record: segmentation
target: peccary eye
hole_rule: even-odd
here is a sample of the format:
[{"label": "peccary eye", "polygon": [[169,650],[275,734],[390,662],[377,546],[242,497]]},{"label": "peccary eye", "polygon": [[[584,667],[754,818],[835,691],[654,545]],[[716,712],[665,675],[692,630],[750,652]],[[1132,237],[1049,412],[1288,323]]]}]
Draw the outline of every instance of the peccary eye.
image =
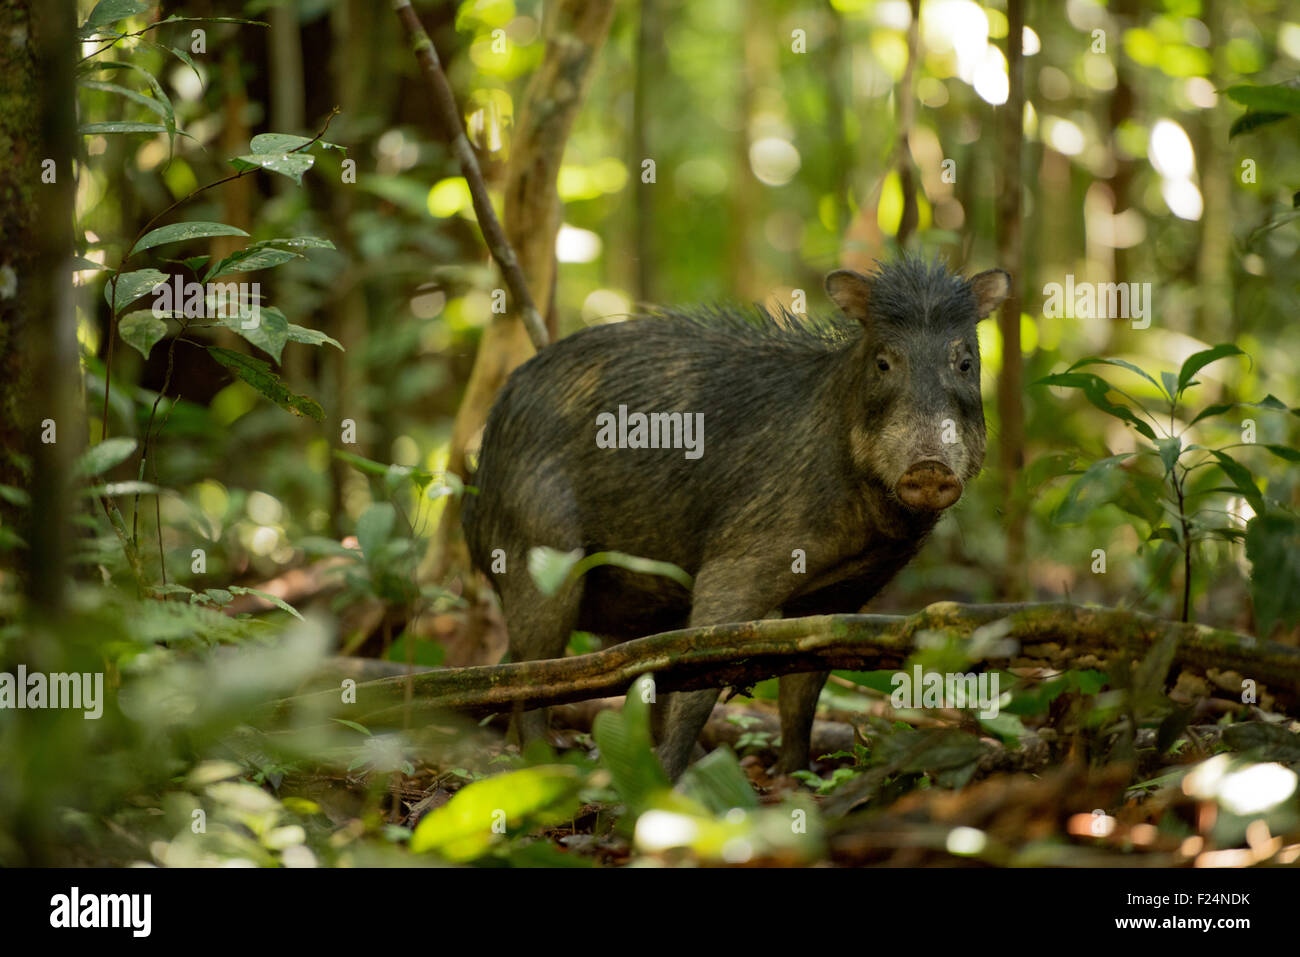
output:
[{"label": "peccary eye", "polygon": [[888,361],[885,358],[881,357],[877,359],[877,367],[879,371],[884,372],[889,371],[890,365]]},{"label": "peccary eye", "polygon": [[964,373],[972,370],[972,364],[971,359],[967,358],[962,360],[959,366],[960,371]]}]

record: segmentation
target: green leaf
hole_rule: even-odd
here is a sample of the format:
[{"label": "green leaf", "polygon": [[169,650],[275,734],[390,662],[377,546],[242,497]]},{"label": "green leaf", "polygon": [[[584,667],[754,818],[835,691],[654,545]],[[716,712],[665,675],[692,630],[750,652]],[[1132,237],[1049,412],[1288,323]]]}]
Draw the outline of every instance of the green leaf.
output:
[{"label": "green leaf", "polygon": [[156,269],[149,268],[126,273],[119,276],[115,282],[111,277],[105,285],[105,298],[111,309],[118,311],[129,305],[169,279],[167,275]]},{"label": "green leaf", "polygon": [[1176,401],[1177,397],[1177,376],[1173,373],[1167,370],[1162,370],[1160,374],[1164,389],[1171,401]]},{"label": "green leaf", "polygon": [[1273,123],[1290,118],[1292,114],[1280,112],[1254,111],[1249,111],[1235,119],[1229,130],[1229,139],[1244,134]]},{"label": "green leaf", "polygon": [[16,507],[29,507],[31,502],[29,494],[24,489],[10,485],[0,484],[0,498],[12,505]]},{"label": "green leaf", "polygon": [[368,737],[373,736],[372,732],[362,724],[342,718],[333,717],[332,720],[344,726],[356,731]]},{"label": "green leaf", "polygon": [[301,186],[303,174],[313,167],[315,156],[305,153],[277,153],[273,154],[256,154],[240,156],[230,161],[240,172],[259,168],[286,176]]},{"label": "green leaf", "polygon": [[1255,407],[1278,411],[1288,412],[1295,416],[1300,417],[1300,407],[1294,408],[1290,408],[1279,399],[1271,394],[1267,394],[1265,398],[1256,402],[1248,402],[1243,404]]},{"label": "green leaf", "polygon": [[1206,449],[1215,458],[1219,466],[1236,488],[1248,501],[1253,509],[1257,514],[1264,511],[1264,504],[1262,495],[1255,483],[1252,475],[1247,469],[1228,454],[1214,449]]},{"label": "green leaf", "polygon": [[567,819],[578,806],[578,793],[584,782],[578,768],[566,765],[542,765],[476,781],[459,790],[447,804],[432,810],[419,822],[411,838],[410,847],[413,853],[433,853],[452,862],[468,862],[485,855],[500,838],[500,828],[518,832],[533,824],[554,824]]},{"label": "green leaf", "polygon": [[290,251],[272,248],[259,243],[233,253],[212,266],[204,277],[205,282],[217,279],[228,274],[238,272],[248,272],[275,267],[302,257],[298,254]]},{"label": "green leaf", "polygon": [[342,450],[334,450],[335,457],[353,466],[363,472],[380,477],[386,476],[389,468],[387,464],[379,462]]},{"label": "green leaf", "polygon": [[120,95],[149,109],[165,120],[169,118],[166,107],[155,99],[118,84],[86,79],[80,79],[77,84],[83,88],[112,93]]},{"label": "green leaf", "polygon": [[1300,451],[1287,446],[1272,444],[1267,444],[1262,446],[1276,456],[1290,462],[1300,463]]},{"label": "green leaf", "polygon": [[309,236],[296,237],[265,240],[261,245],[282,246],[294,249],[336,249],[335,245],[328,238]]},{"label": "green leaf", "polygon": [[282,350],[287,340],[288,330],[288,321],[280,310],[273,307],[260,307],[257,311],[257,325],[248,329],[245,324],[252,321],[252,316],[246,319],[237,315],[220,317],[216,320],[218,324],[232,330],[249,342],[270,355],[278,364],[281,360]]},{"label": "green leaf", "polygon": [[287,330],[287,337],[288,341],[317,346],[328,344],[333,346],[340,351],[344,351],[342,345],[335,339],[322,332],[289,323]]},{"label": "green leaf", "polygon": [[139,352],[147,360],[152,349],[165,335],[167,330],[166,323],[150,310],[138,310],[125,315],[119,320],[118,331],[124,341]]},{"label": "green leaf", "polygon": [[319,403],[309,397],[296,394],[288,390],[265,362],[224,348],[209,345],[208,351],[215,359],[256,390],[269,398],[282,408],[296,415],[308,416],[318,421],[324,421],[325,414]]},{"label": "green leaf", "polygon": [[1170,474],[1177,463],[1182,450],[1181,438],[1176,436],[1165,438],[1158,438],[1155,443],[1157,447],[1159,456],[1164,466],[1166,476]]},{"label": "green leaf", "polygon": [[391,537],[396,519],[396,511],[392,504],[385,502],[371,504],[357,521],[356,533],[363,555],[367,562],[373,562],[382,547]]},{"label": "green leaf", "polygon": [[87,36],[95,32],[98,28],[106,26],[127,18],[150,10],[154,4],[140,0],[100,0],[93,9],[85,22],[79,29],[79,35]]},{"label": "green leaf", "polygon": [[137,444],[135,439],[124,437],[107,439],[91,447],[77,458],[72,468],[72,472],[75,477],[86,477],[100,474],[122,463],[135,451]]},{"label": "green leaf", "polygon": [[568,552],[564,552],[548,547],[540,546],[529,549],[527,556],[528,571],[539,591],[548,596],[556,594],[561,588],[576,565],[583,557],[583,550],[579,548]]},{"label": "green leaf", "polygon": [[1098,506],[1112,502],[1127,478],[1120,465],[1134,453],[1128,453],[1102,459],[1094,463],[1077,479],[1053,514],[1053,522],[1057,524],[1075,524],[1087,518]]},{"label": "green leaf", "polygon": [[1229,87],[1225,92],[1229,98],[1251,110],[1263,112],[1277,112],[1291,115],[1300,113],[1300,89],[1284,85],[1259,86],[1248,84],[1240,84]]},{"label": "green leaf", "polygon": [[303,617],[298,611],[281,598],[265,591],[243,586],[231,585],[228,590],[234,595],[251,594],[267,601],[301,621]]},{"label": "green leaf", "polygon": [[1129,407],[1111,402],[1107,397],[1112,388],[1108,382],[1095,374],[1072,372],[1066,372],[1047,376],[1037,380],[1034,384],[1080,389],[1093,406],[1113,417],[1129,423],[1142,435],[1154,441],[1156,437],[1154,432],[1148,423],[1142,419]]},{"label": "green leaf", "polygon": [[1278,620],[1293,626],[1300,618],[1300,517],[1289,512],[1257,510],[1256,516],[1248,523],[1246,533],[1246,555],[1251,564],[1251,587],[1258,633],[1266,638]]},{"label": "green leaf", "polygon": [[1089,365],[1100,364],[1110,365],[1126,369],[1137,374],[1149,382],[1158,392],[1162,391],[1160,386],[1152,376],[1142,369],[1134,364],[1121,359],[1109,358],[1097,358],[1093,357],[1081,360],[1073,364],[1068,371],[1072,371]]},{"label": "green leaf", "polygon": [[1231,343],[1224,343],[1196,353],[1189,357],[1183,364],[1179,372],[1178,387],[1180,393],[1186,389],[1196,373],[1205,366],[1222,358],[1234,355],[1246,355],[1241,349]]},{"label": "green leaf", "polygon": [[1188,426],[1193,425],[1206,418],[1217,416],[1230,411],[1235,407],[1233,403],[1221,403],[1208,406],[1200,411],[1191,421]]},{"label": "green leaf", "polygon": [[156,124],[136,122],[119,122],[103,122],[84,124],[79,127],[80,135],[135,133],[139,132],[156,133],[170,133],[168,127]]},{"label": "green leaf", "polygon": [[312,142],[311,137],[280,133],[262,133],[254,136],[250,142],[250,147],[255,154],[287,153],[301,148]]},{"label": "green leaf", "polygon": [[276,133],[267,133],[254,136],[250,142],[250,147],[255,154],[264,154],[285,153],[303,150],[306,146],[313,143],[324,148],[345,151],[345,148],[339,145],[307,137],[292,134]]},{"label": "green leaf", "polygon": [[168,243],[220,236],[236,236],[247,237],[249,234],[243,230],[227,224],[216,222],[180,222],[157,228],[144,235],[132,249],[128,251],[127,256]]},{"label": "green leaf", "polygon": [[753,788],[730,747],[723,744],[689,767],[682,776],[679,789],[715,814],[724,815],[733,808],[754,809],[758,807],[758,800]]},{"label": "green leaf", "polygon": [[593,722],[592,733],[600,752],[600,763],[610,774],[613,786],[633,814],[637,814],[649,804],[653,795],[670,787],[667,777],[654,752],[651,742],[648,698],[653,697],[653,678],[641,675],[633,684],[626,695],[622,711],[601,711]]}]

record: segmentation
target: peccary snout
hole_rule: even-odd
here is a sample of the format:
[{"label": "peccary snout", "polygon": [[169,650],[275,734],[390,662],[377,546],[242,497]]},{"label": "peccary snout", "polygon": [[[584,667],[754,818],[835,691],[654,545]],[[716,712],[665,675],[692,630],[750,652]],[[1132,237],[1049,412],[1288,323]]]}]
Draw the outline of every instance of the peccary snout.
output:
[{"label": "peccary snout", "polygon": [[954,504],[962,493],[962,483],[947,465],[935,460],[923,460],[912,465],[899,479],[895,491],[901,501],[910,508],[920,511],[940,511]]}]

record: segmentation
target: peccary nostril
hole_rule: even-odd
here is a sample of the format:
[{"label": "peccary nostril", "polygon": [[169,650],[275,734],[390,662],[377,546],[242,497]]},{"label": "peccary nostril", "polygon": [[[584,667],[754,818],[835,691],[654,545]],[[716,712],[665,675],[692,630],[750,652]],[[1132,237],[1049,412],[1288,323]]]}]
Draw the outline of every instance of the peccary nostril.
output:
[{"label": "peccary nostril", "polygon": [[962,485],[954,473],[945,465],[936,461],[924,461],[911,466],[899,480],[895,490],[899,498],[910,508],[920,510],[940,511],[954,504],[961,495]]}]

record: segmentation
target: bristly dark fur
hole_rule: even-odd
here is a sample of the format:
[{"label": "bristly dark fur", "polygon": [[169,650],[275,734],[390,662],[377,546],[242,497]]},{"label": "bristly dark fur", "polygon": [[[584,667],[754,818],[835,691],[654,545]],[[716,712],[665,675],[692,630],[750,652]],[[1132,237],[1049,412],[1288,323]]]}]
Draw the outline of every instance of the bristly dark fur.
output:
[{"label": "bristly dark fur", "polygon": [[905,327],[923,326],[934,330],[945,330],[964,324],[975,314],[976,303],[969,281],[951,270],[937,257],[928,260],[912,256],[906,256],[889,263],[877,263],[878,268],[874,275],[869,310],[874,320]]},{"label": "bristly dark fur", "polygon": [[[802,318],[781,305],[775,313],[760,303],[748,307],[726,304],[656,307],[640,317],[688,323],[703,336],[735,340],[751,345],[768,343],[786,348],[803,347],[816,351],[836,350],[862,335],[861,325],[840,313],[821,313]],[[869,309],[873,319],[899,327],[945,329],[957,326],[974,314],[975,300],[969,282],[936,257],[928,260],[907,255],[890,262],[877,261],[875,271],[868,277],[873,282]]]}]

